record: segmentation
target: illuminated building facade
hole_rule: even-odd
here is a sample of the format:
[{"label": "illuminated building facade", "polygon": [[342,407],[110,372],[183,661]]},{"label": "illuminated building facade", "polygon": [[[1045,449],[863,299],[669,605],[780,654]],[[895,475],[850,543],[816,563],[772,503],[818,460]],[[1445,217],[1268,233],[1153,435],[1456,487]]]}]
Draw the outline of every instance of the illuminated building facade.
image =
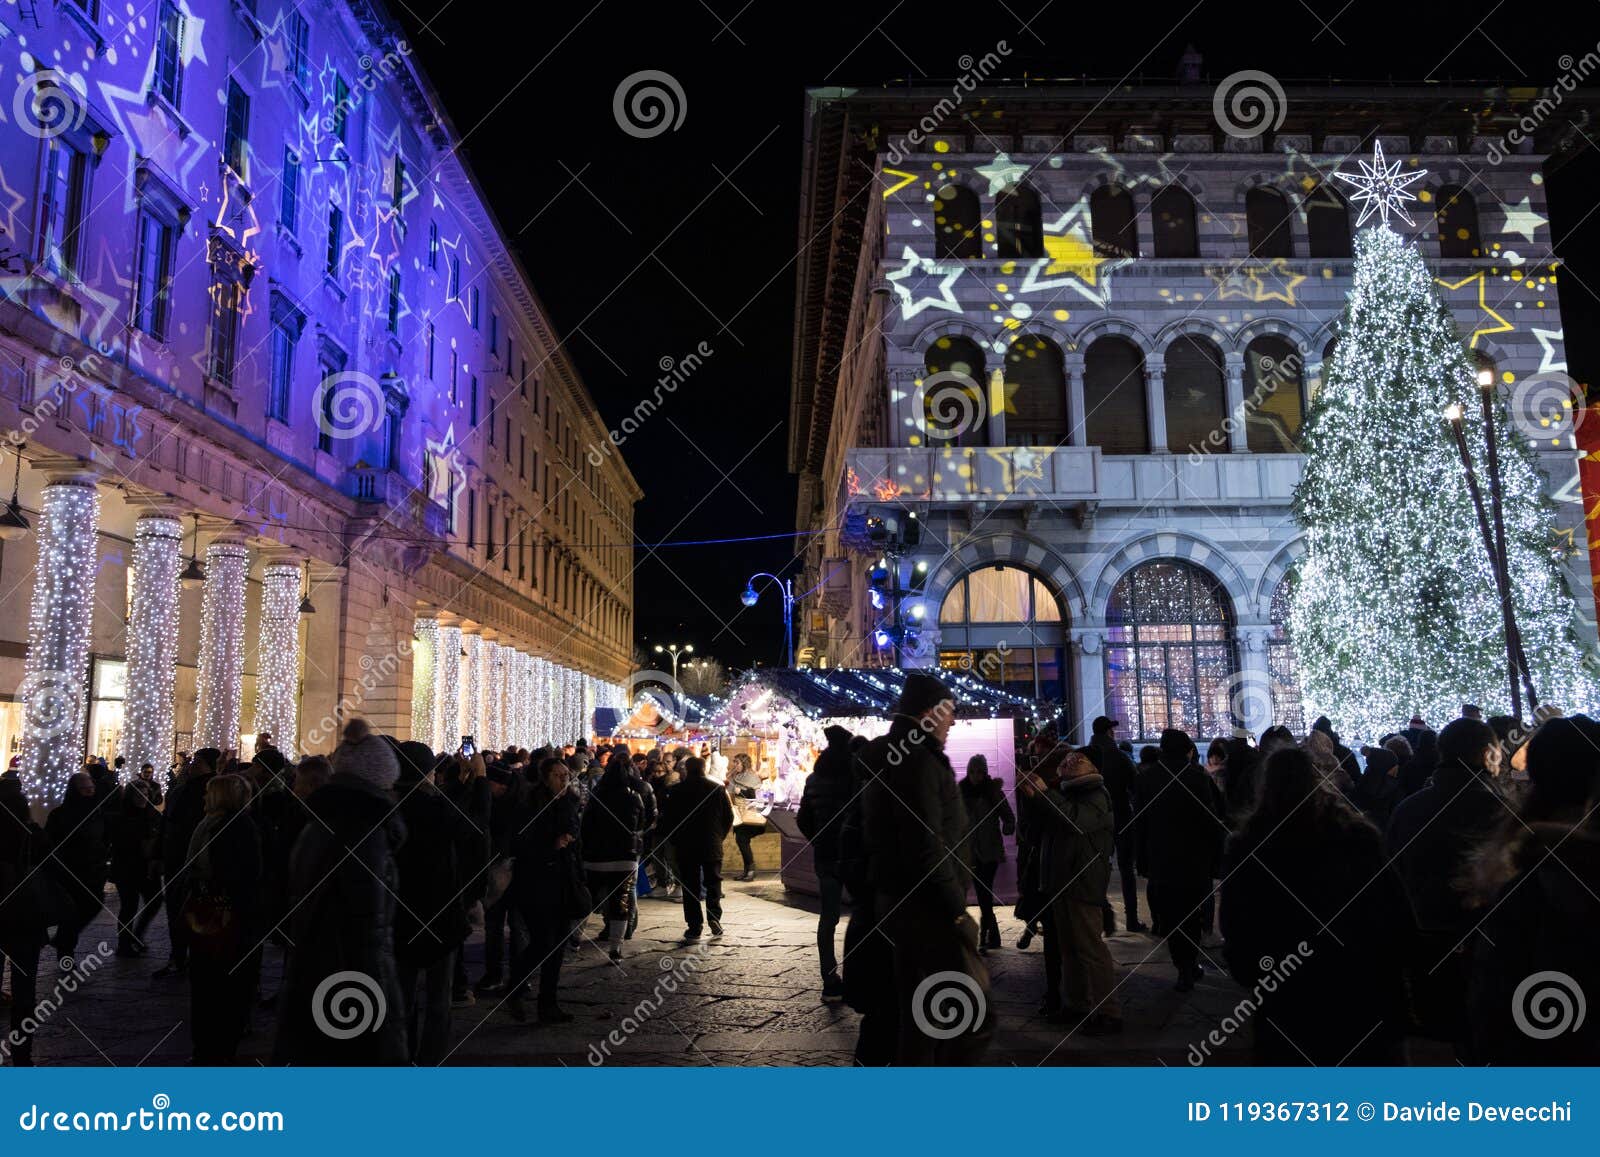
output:
[{"label": "illuminated building facade", "polygon": [[[0,752],[21,759],[35,798],[50,799],[84,751],[166,767],[174,750],[243,746],[264,729],[287,751],[329,751],[345,716],[367,716],[380,730],[452,748],[462,733],[527,745],[585,733],[587,711],[619,701],[632,653],[632,512],[641,492],[618,454],[590,464],[580,448],[606,441],[605,428],[460,151],[461,141],[389,16],[374,2],[299,5],[288,0],[158,0],[135,13],[100,0],[14,5],[0,17],[0,57],[11,115],[0,131],[0,423],[21,451],[19,506],[29,526],[4,542],[0,590]],[[447,633],[467,655],[472,677],[443,683],[460,666],[435,646]]]},{"label": "illuminated building facade", "polygon": [[1535,440],[1559,517],[1580,638],[1596,639],[1588,548],[1543,175],[1553,153],[1570,145],[1572,109],[1451,87],[1291,89],[1254,127],[1220,123],[1212,84],[1101,87],[1032,82],[1028,87],[814,90],[808,100],[790,445],[810,593],[800,614],[800,662],[853,667],[872,663],[971,668],[1011,689],[1059,702],[1079,737],[1100,713],[1122,720],[1122,737],[1153,739],[1168,725],[1207,737],[1281,721],[1300,733],[1307,724],[1286,627],[1288,583],[1301,548],[1290,505],[1302,469],[1297,440],[1349,289],[1357,214],[1332,172],[1356,170],[1376,142],[1406,169],[1426,168],[1410,228],[1481,369],[1505,394],[1518,427]]}]

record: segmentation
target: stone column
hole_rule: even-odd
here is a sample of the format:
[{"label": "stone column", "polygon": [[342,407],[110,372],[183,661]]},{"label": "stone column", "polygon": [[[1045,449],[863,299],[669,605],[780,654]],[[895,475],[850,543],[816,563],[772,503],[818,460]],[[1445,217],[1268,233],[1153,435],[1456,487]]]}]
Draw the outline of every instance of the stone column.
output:
[{"label": "stone column", "polygon": [[1225,356],[1227,429],[1229,437],[1229,450],[1238,454],[1248,449],[1246,426],[1248,415],[1245,400],[1243,375],[1244,365],[1244,355],[1238,351],[1226,351]]},{"label": "stone column", "polygon": [[436,698],[439,634],[438,620],[431,618],[420,618],[416,620],[412,654],[412,740],[424,744],[437,753],[436,717],[437,713]]},{"label": "stone column", "polygon": [[17,698],[24,703],[23,745],[20,772],[24,787],[36,803],[52,806],[64,799],[67,778],[82,767],[87,705],[87,680],[97,564],[97,539],[100,504],[95,478],[89,475],[51,476],[43,492],[37,537],[38,553],[28,629],[29,645]]},{"label": "stone column", "polygon": [[1073,742],[1084,744],[1088,743],[1093,719],[1106,713],[1104,655],[1104,637],[1098,630],[1073,629],[1068,650],[1073,664],[1072,696],[1074,703],[1075,726]]},{"label": "stone column", "polygon": [[484,699],[484,692],[481,667],[484,643],[482,637],[475,633],[462,633],[462,648],[465,654],[462,660],[462,733],[472,735],[479,746],[486,742],[482,726]]},{"label": "stone column", "polygon": [[1229,708],[1236,731],[1257,737],[1273,724],[1278,688],[1271,677],[1266,644],[1270,626],[1242,627],[1238,632],[1239,671],[1229,682],[1230,697]]},{"label": "stone column", "polygon": [[263,566],[256,685],[257,696],[254,726],[257,734],[270,731],[276,745],[286,757],[294,759],[298,752],[298,695],[300,676],[300,630],[301,568],[294,559],[276,559]]},{"label": "stone column", "polygon": [[1150,444],[1152,453],[1169,453],[1165,406],[1164,379],[1164,368],[1150,367],[1146,362],[1146,393]]},{"label": "stone column", "polygon": [[1085,360],[1083,353],[1067,353],[1064,360],[1067,379],[1067,408],[1069,428],[1068,445],[1076,447],[1086,446],[1086,431],[1088,416],[1086,409],[1084,376]]},{"label": "stone column", "polygon": [[239,748],[245,642],[246,578],[250,560],[249,549],[238,539],[224,538],[214,542],[206,549],[198,682],[199,690],[195,736],[195,749],[211,747],[223,751]]},{"label": "stone column", "polygon": [[157,782],[165,787],[174,751],[174,702],[179,623],[178,599],[182,554],[183,525],[180,519],[168,513],[148,513],[136,520],[131,558],[132,584],[126,646],[127,671],[121,751],[131,777],[147,762],[155,767]]},{"label": "stone column", "polygon": [[439,740],[434,746],[435,751],[456,751],[460,738],[459,726],[461,707],[461,627],[453,625],[440,625],[439,630],[437,669],[437,717],[436,730]]}]

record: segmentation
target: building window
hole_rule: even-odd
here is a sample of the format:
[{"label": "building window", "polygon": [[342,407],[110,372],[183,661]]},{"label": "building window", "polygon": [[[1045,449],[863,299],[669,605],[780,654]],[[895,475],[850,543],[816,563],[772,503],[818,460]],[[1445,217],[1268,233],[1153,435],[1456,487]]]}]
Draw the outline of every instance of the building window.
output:
[{"label": "building window", "polygon": [[511,515],[507,512],[502,519],[502,540],[504,547],[501,557],[503,571],[510,572]]},{"label": "building window", "polygon": [[249,118],[249,98],[237,82],[230,79],[228,83],[225,114],[224,157],[226,163],[240,179],[248,182],[247,149]]},{"label": "building window", "polygon": [[1184,561],[1158,560],[1139,565],[1121,578],[1112,590],[1106,612],[1108,629],[1105,647],[1106,714],[1121,721],[1133,742],[1157,741],[1164,728],[1179,728],[1198,738],[1232,734],[1235,724],[1230,709],[1230,688],[1237,672],[1232,609],[1224,590],[1211,574]]},{"label": "building window", "polygon": [[475,429],[479,422],[478,401],[478,377],[474,374],[469,374],[469,425]]},{"label": "building window", "polygon": [[1120,338],[1108,336],[1095,340],[1085,352],[1084,373],[1085,440],[1087,445],[1101,447],[1106,454],[1144,454],[1150,451],[1145,368],[1141,351],[1132,343]]},{"label": "building window", "polygon": [[495,502],[487,502],[487,515],[485,523],[485,552],[487,561],[492,561],[495,553],[495,538],[494,533],[496,513]]},{"label": "building window", "polygon": [[1097,188],[1090,198],[1090,208],[1094,250],[1097,257],[1109,259],[1138,257],[1139,253],[1135,204],[1132,195],[1119,185],[1111,184]]},{"label": "building window", "polygon": [[1291,258],[1293,251],[1290,217],[1291,212],[1288,199],[1274,189],[1259,186],[1249,190],[1246,195],[1246,219],[1250,256],[1261,258]]},{"label": "building window", "polygon": [[476,544],[476,491],[469,489],[467,493],[467,511],[466,544],[468,550],[474,549]]},{"label": "building window", "polygon": [[1286,727],[1296,736],[1306,733],[1300,666],[1291,645],[1289,615],[1294,583],[1290,574],[1286,574],[1275,586],[1270,605],[1271,630],[1267,644],[1267,661],[1271,692],[1274,725]]},{"label": "building window", "polygon": [[297,218],[298,190],[301,163],[299,155],[295,150],[285,147],[280,183],[280,202],[279,223],[291,234],[295,233]]},{"label": "building window", "polygon": [[387,317],[387,329],[390,334],[398,334],[398,325],[400,316],[402,299],[401,280],[401,270],[396,266],[390,269],[388,280]]},{"label": "building window", "polygon": [[927,444],[931,446],[986,446],[988,403],[982,350],[968,338],[948,335],[937,338],[930,346],[925,357],[925,376],[923,380],[923,416]]},{"label": "building window", "polygon": [[425,339],[425,362],[426,376],[430,381],[434,379],[435,355],[435,325],[430,321],[426,324]]},{"label": "building window", "polygon": [[939,610],[941,667],[970,673],[1031,700],[1062,702],[1067,697],[1064,677],[1065,615],[1059,598],[1043,580],[1021,567],[1002,565],[971,571],[948,590]]},{"label": "building window", "polygon": [[934,214],[935,230],[935,256],[942,258],[976,259],[982,256],[981,240],[982,228],[979,199],[973,191],[961,185],[950,184],[942,187],[935,194]]},{"label": "building window", "polygon": [[507,465],[511,460],[511,420],[508,415],[504,420],[504,460]]},{"label": "building window", "polygon": [[492,390],[487,393],[487,425],[488,429],[487,436],[489,446],[494,447],[496,439],[495,433],[496,429],[496,423],[494,418],[495,410],[495,398]]},{"label": "building window", "polygon": [[1303,361],[1296,347],[1281,337],[1267,334],[1251,342],[1245,353],[1245,392],[1244,405],[1248,449],[1253,452],[1299,452],[1298,438],[1303,422]]},{"label": "building window", "polygon": [[317,448],[319,452],[332,454],[334,449],[332,431],[338,427],[339,421],[334,409],[340,391],[327,385],[329,378],[339,372],[339,367],[324,360],[319,366],[323,385],[319,391],[321,412],[318,423]]},{"label": "building window", "polygon": [[1028,258],[1044,256],[1041,211],[1038,195],[1030,188],[1019,185],[1005,190],[997,201],[995,214],[998,255],[1003,258]]},{"label": "building window", "polygon": [[480,316],[479,312],[480,298],[479,288],[476,285],[469,287],[469,307],[468,311],[471,327],[475,330],[479,329]]},{"label": "building window", "polygon": [[452,405],[459,404],[458,395],[458,377],[459,363],[457,351],[453,347],[450,353],[449,384],[449,399]]},{"label": "building window", "polygon": [[334,79],[334,107],[332,116],[334,133],[339,142],[348,145],[346,132],[350,109],[350,90],[343,76],[336,73]]},{"label": "building window", "polygon": [[286,323],[275,323],[271,332],[268,416],[277,421],[287,423],[291,400],[294,355],[297,337]]},{"label": "building window", "polygon": [[64,276],[74,275],[77,271],[87,178],[87,156],[63,137],[57,136],[48,141],[42,163],[41,190],[41,221],[39,259],[51,272]]},{"label": "building window", "polygon": [[392,208],[398,210],[403,204],[406,169],[404,159],[397,155],[393,160],[390,177],[390,185],[389,196]]},{"label": "building window", "polygon": [[182,87],[182,48],[184,33],[184,17],[177,4],[170,0],[161,0],[157,14],[156,45],[153,81],[154,91],[174,109],[180,108]]},{"label": "building window", "polygon": [[1157,192],[1151,200],[1151,214],[1155,257],[1160,258],[1194,258],[1199,256],[1197,234],[1195,204],[1192,196],[1179,184],[1169,184]]},{"label": "building window", "polygon": [[1446,258],[1472,258],[1482,255],[1478,214],[1474,199],[1466,190],[1456,186],[1444,186],[1436,193],[1436,220],[1440,243],[1440,256]]},{"label": "building window", "polygon": [[1352,256],[1351,228],[1347,203],[1341,195],[1326,182],[1318,185],[1305,200],[1304,206],[1306,221],[1309,255],[1318,258],[1348,258]]},{"label": "building window", "polygon": [[527,476],[526,469],[526,435],[523,434],[519,436],[519,454],[518,458],[519,470],[519,478],[525,481]]},{"label": "building window", "polygon": [[428,248],[427,252],[428,268],[436,271],[440,247],[439,233],[436,221],[430,220],[429,225]]},{"label": "building window", "polygon": [[327,236],[325,258],[325,272],[329,277],[338,278],[343,243],[342,238],[343,216],[342,211],[337,205],[331,205],[328,212],[327,225]]},{"label": "building window", "polygon": [[212,277],[211,286],[212,304],[210,320],[211,329],[208,362],[209,376],[217,383],[231,387],[233,383],[241,320],[248,280],[254,271],[242,255],[214,237],[211,242],[209,255]]},{"label": "building window", "polygon": [[309,45],[309,23],[299,11],[291,11],[288,16],[288,23],[291,43],[293,75],[296,81],[303,88],[309,87],[310,66]]},{"label": "building window", "polygon": [[489,350],[497,356],[499,352],[499,316],[497,311],[491,309],[489,320]]},{"label": "building window", "polygon": [[136,272],[134,288],[134,325],[159,342],[166,339],[170,305],[176,230],[172,224],[145,209],[140,212],[137,221],[137,237]]},{"label": "building window", "polygon": [[453,301],[459,299],[460,294],[461,276],[460,260],[458,256],[452,255],[449,260],[448,299]]},{"label": "building window", "polygon": [[1005,440],[1011,446],[1057,447],[1067,442],[1066,382],[1062,354],[1054,342],[1034,334],[1024,334],[1017,337],[1008,348],[1004,362]]},{"label": "building window", "polygon": [[[526,398],[528,395],[527,385],[528,381],[528,372],[525,358],[520,361],[519,368],[518,387],[520,396]],[[535,398],[534,412],[537,413],[537,402]]]},{"label": "building window", "polygon": [[1228,452],[1231,441],[1224,430],[1226,402],[1222,354],[1211,341],[1190,335],[1179,335],[1168,347],[1165,360],[1164,388],[1168,449],[1190,453]]},{"label": "building window", "polygon": [[400,465],[404,411],[392,405],[387,407],[384,430],[384,466],[386,470],[398,471]]}]

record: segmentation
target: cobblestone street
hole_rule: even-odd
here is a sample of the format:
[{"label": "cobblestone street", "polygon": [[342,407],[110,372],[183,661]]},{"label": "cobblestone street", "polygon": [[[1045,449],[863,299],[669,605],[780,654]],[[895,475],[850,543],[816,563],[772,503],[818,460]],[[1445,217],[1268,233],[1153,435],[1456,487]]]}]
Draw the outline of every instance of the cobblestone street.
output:
[{"label": "cobblestone street", "polygon": [[[535,1024],[518,1025],[493,997],[455,1012],[453,1064],[850,1065],[858,1016],[847,1008],[820,1003],[815,946],[815,916],[783,891],[772,872],[754,882],[727,884],[724,937],[692,947],[681,944],[681,907],[668,901],[642,900],[640,925],[620,966],[608,961],[604,947],[588,939],[563,970],[562,1003],[576,1018],[562,1027]],[[989,955],[998,1028],[989,1064],[1187,1064],[1191,1045],[1199,1045],[1240,1000],[1243,992],[1214,965],[1188,996],[1173,992],[1174,971],[1161,944],[1147,935],[1119,933],[1108,941],[1117,961],[1126,1032],[1110,1039],[1071,1035],[1036,1015],[1043,988],[1040,943],[1021,953],[1014,946],[1022,926],[1007,913],[1000,920],[1006,948]],[[38,1035],[37,1062],[46,1065],[168,1065],[185,1063],[189,1054],[187,985],[181,978],[151,979],[165,957],[165,929],[159,921],[151,930],[152,953],[139,961],[110,956],[46,1022]],[[241,1053],[248,1063],[267,1059],[273,1014],[261,1009]],[[1248,1027],[1211,1052],[1211,1064],[1247,1061]],[[80,959],[102,941],[115,944],[113,921],[104,914],[82,936]],[[263,973],[263,992],[276,990],[283,957],[269,947]],[[468,976],[481,976],[482,935],[476,932],[468,946]],[[40,996],[46,995],[55,952],[45,948]],[[633,1018],[640,1001],[658,1001],[657,1011]]]}]

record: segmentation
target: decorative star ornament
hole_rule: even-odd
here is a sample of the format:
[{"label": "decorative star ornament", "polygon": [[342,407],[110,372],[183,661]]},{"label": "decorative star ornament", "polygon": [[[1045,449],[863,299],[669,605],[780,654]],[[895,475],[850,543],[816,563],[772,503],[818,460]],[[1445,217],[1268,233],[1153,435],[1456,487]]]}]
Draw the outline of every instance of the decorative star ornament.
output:
[{"label": "decorative star ornament", "polygon": [[1403,163],[1398,160],[1386,165],[1381,142],[1375,140],[1373,162],[1357,161],[1363,171],[1359,176],[1336,171],[1333,176],[1356,188],[1351,200],[1365,203],[1357,223],[1358,228],[1376,212],[1383,226],[1387,227],[1391,211],[1408,225],[1415,225],[1412,219],[1405,211],[1404,202],[1417,200],[1416,195],[1406,187],[1425,177],[1427,170],[1419,169],[1404,175],[1399,174]]}]

